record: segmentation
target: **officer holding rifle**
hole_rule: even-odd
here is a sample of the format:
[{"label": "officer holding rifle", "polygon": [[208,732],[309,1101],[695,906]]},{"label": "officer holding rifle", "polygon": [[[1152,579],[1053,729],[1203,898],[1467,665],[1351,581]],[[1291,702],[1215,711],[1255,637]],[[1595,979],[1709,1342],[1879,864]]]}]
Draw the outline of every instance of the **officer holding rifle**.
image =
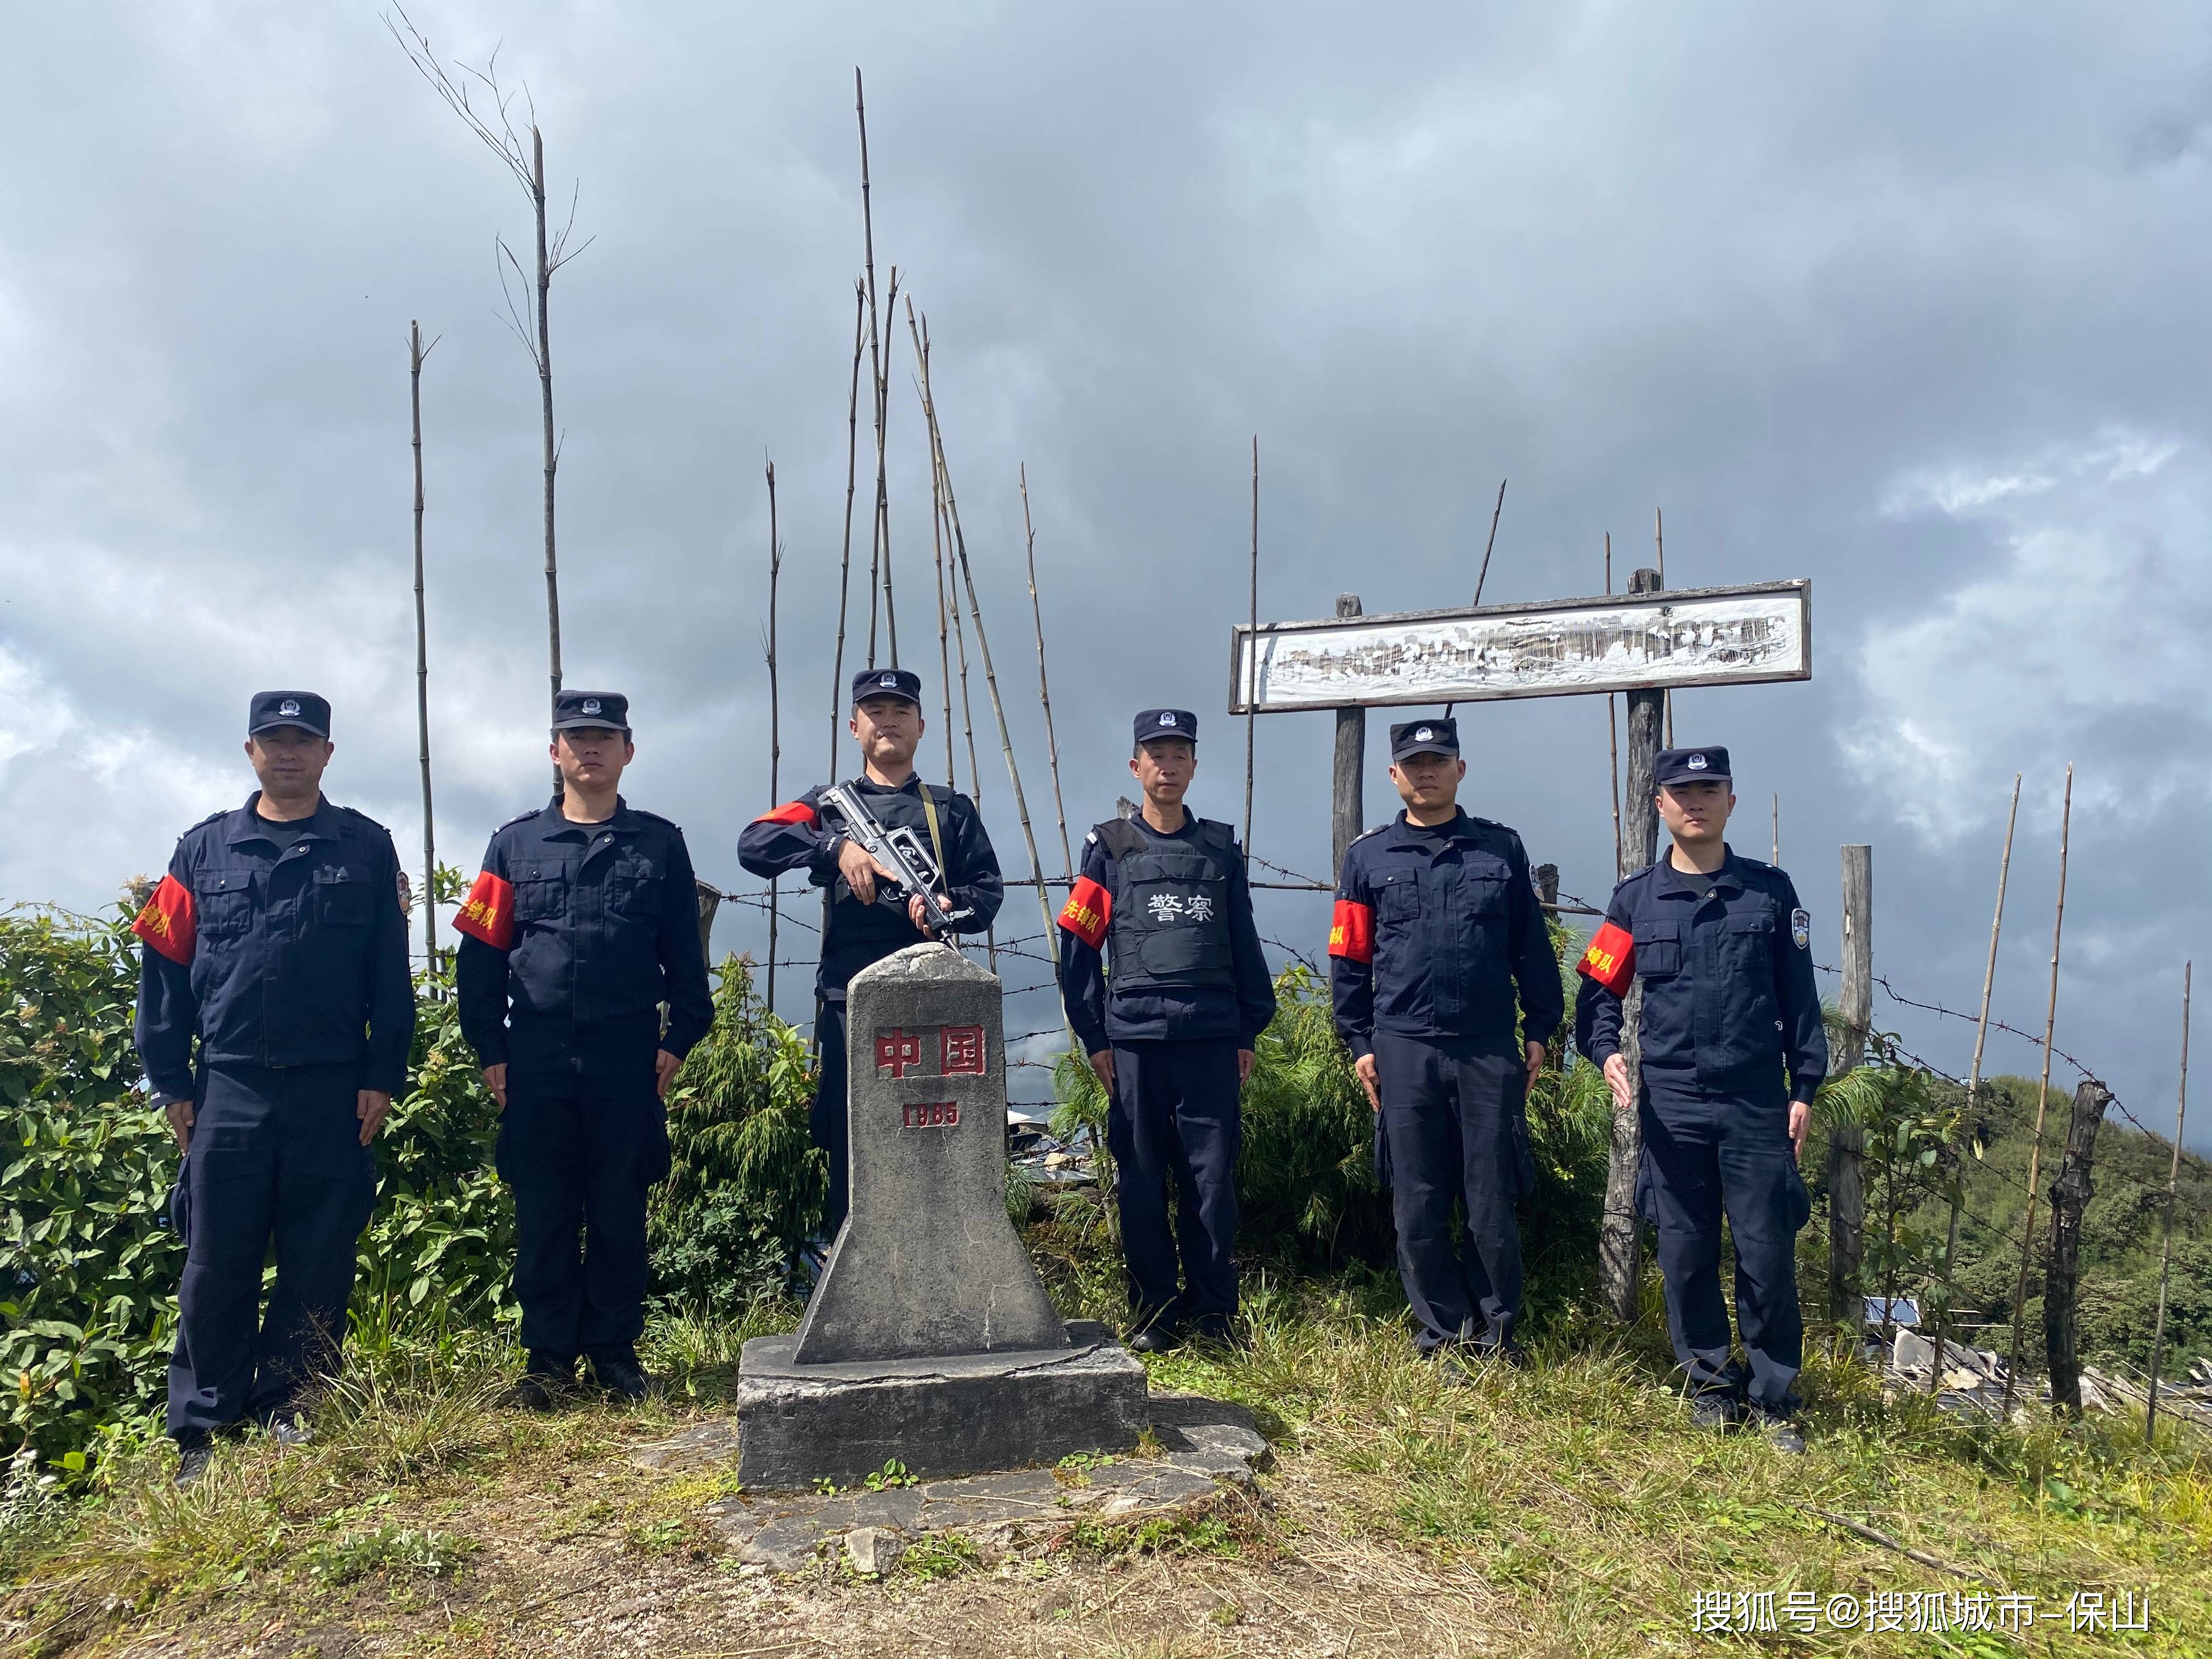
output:
[{"label": "officer holding rifle", "polygon": [[[862,774],[844,786],[821,786],[754,820],[741,834],[738,849],[742,867],[765,878],[801,870],[824,892],[824,921],[817,981],[821,1077],[809,1124],[812,1138],[829,1157],[830,1187],[823,1234],[834,1241],[849,1203],[845,988],[854,974],[898,951],[950,931],[979,933],[990,927],[1004,898],[1000,866],[973,800],[947,787],[924,785],[915,770],[914,757],[924,731],[918,675],[894,666],[866,670],[854,676],[849,729],[861,750]],[[863,844],[881,834],[896,840],[899,857],[888,860]],[[935,898],[908,888],[896,863],[913,865]]]}]

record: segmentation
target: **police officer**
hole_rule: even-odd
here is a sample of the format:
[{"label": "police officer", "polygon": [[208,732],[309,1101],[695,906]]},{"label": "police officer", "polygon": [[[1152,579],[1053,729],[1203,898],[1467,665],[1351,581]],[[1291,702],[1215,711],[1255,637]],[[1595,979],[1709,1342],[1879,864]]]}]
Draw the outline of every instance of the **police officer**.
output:
[{"label": "police officer", "polygon": [[[1564,990],[1521,837],[1510,828],[1463,811],[1456,799],[1465,772],[1455,721],[1447,717],[1393,726],[1390,776],[1406,807],[1391,823],[1358,837],[1346,851],[1330,934],[1335,1022],[1376,1113],[1390,1171],[1401,1280],[1417,1323],[1419,1351],[1434,1357],[1472,1352],[1520,1363],[1514,1334],[1522,1311],[1522,1261],[1515,1206],[1534,1185],[1524,1103],[1565,1009]],[[1449,1233],[1455,1207],[1464,1205],[1464,1241],[1456,1249]]]},{"label": "police officer", "polygon": [[496,1165],[514,1192],[517,1227],[516,1291],[527,1364],[509,1401],[531,1410],[550,1410],[574,1387],[580,1355],[602,1391],[618,1400],[642,1399],[652,1387],[635,1355],[647,1279],[647,1194],[670,1168],[663,1096],[684,1058],[710,1026],[711,1006],[691,863],[681,830],[669,820],[630,807],[619,793],[620,776],[635,753],[624,696],[564,690],[556,696],[550,753],[562,777],[560,796],[498,829],[455,925],[462,935],[456,966],[459,1020],[501,1115]]},{"label": "police officer", "polygon": [[[821,819],[818,787],[753,821],[741,834],[738,849],[742,867],[765,878],[802,869],[824,893],[824,920],[816,985],[821,1073],[809,1123],[813,1143],[826,1153],[830,1181],[824,1235],[833,1242],[848,1212],[849,1177],[847,1079],[846,988],[853,975],[900,950],[932,939],[918,894],[897,908],[878,902],[878,883],[896,874]],[[970,912],[957,923],[963,932],[988,930],[1004,899],[1000,865],[973,801],[948,787],[923,784],[913,760],[926,725],[919,702],[921,683],[912,671],[895,667],[864,670],[853,678],[849,729],[860,750],[864,769],[848,786],[863,798],[884,830],[906,827],[931,848],[944,878],[941,896],[951,909]]]},{"label": "police officer", "polygon": [[[264,691],[251,698],[246,752],[261,786],[240,809],[210,816],[181,836],[166,874],[132,927],[143,943],[135,1038],[151,1087],[185,1152],[175,1210],[186,1242],[177,1342],[169,1372],[167,1427],[179,1448],[179,1484],[190,1484],[206,1468],[211,1434],[258,1422],[287,1442],[304,1437],[295,1412],[304,1385],[336,1368],[353,1282],[357,1238],[371,1214],[376,1182],[369,1145],[404,1085],[415,1021],[396,849],[382,826],[321,796],[319,783],[331,753],[329,703],[309,691]],[[262,1267],[273,1239],[277,1276],[264,1317],[261,1309]]]},{"label": "police officer", "polygon": [[[1656,763],[1658,811],[1674,842],[1669,854],[1620,884],[1582,963],[1576,1026],[1582,1052],[1601,1065],[1619,1111],[1639,1111],[1644,1147],[1638,1182],[1638,1212],[1656,1224],[1670,1336],[1699,1425],[1723,1429],[1750,1419],[1785,1450],[1802,1451],[1790,1386],[1802,1364],[1802,1322],[1795,1277],[1795,1238],[1810,1205],[1796,1166],[1829,1058],[1809,951],[1809,920],[1788,876],[1777,867],[1734,854],[1723,837],[1734,802],[1728,750],[1709,747],[1662,750]],[[1736,1310],[1749,1371],[1735,1364],[1718,1270],[1723,1212],[1732,1233],[1736,1259]],[[1640,1091],[1621,1053],[1623,999],[1638,981],[1644,988],[1639,1025]]]},{"label": "police officer", "polygon": [[[1081,873],[1060,915],[1060,989],[1069,1024],[1109,1093],[1109,1144],[1118,1167],[1117,1195],[1138,1352],[1170,1348],[1188,1328],[1208,1340],[1229,1340],[1237,1305],[1236,1169],[1241,1139],[1240,1091],[1252,1068],[1257,1036],[1273,1018],[1277,1004],[1254,921],[1246,864],[1230,825],[1193,817],[1182,804],[1195,770],[1196,718],[1189,711],[1157,708],[1136,715],[1131,770],[1144,793],[1140,814],[1098,824],[1087,835]],[[1170,1178],[1176,1191],[1182,1285],[1166,1207]]]}]

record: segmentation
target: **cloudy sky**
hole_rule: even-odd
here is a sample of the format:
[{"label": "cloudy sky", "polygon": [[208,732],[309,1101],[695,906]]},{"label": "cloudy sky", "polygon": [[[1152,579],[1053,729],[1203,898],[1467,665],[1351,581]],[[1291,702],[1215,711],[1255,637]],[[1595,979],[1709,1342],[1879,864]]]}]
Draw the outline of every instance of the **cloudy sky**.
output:
[{"label": "cloudy sky", "polygon": [[[851,70],[867,70],[878,258],[929,314],[948,453],[1030,803],[1058,863],[1022,574],[1018,466],[1027,463],[1068,814],[1080,833],[1122,790],[1129,713],[1173,702],[1204,720],[1199,810],[1240,810],[1243,732],[1224,714],[1228,625],[1244,608],[1251,441],[1260,438],[1263,613],[1311,617],[1355,590],[1370,612],[1465,602],[1500,477],[1511,479],[1486,599],[1595,592],[1608,530],[1624,581],[1664,508],[1671,585],[1814,580],[1815,679],[1680,696],[1679,734],[1734,748],[1750,851],[1766,852],[1768,810],[1832,962],[1839,842],[1875,845],[1877,968],[1911,996],[1968,1008],[1978,998],[2008,791],[2025,777],[1996,1009],[2022,1027],[2043,1018],[2064,767],[2076,764],[2060,1033],[2148,1122],[2171,1123],[2181,963],[2207,939],[2205,687],[2212,679],[2212,410],[2206,388],[2212,20],[2184,3],[1405,6],[1353,29],[1342,7],[419,3],[413,14],[441,55],[528,85],[585,250],[554,290],[568,681],[629,692],[641,741],[628,795],[683,823],[703,876],[737,890],[736,830],[769,801],[764,457],[776,460],[783,529],[784,795],[826,768],[859,214]],[[386,821],[418,862],[404,334],[412,318],[441,340],[424,375],[433,714],[441,855],[471,870],[490,829],[543,797],[544,624],[536,379],[501,318],[494,236],[527,244],[525,198],[410,67],[373,5],[9,3],[0,92],[0,896],[94,907],[251,784],[236,745],[252,690],[309,685],[337,705],[331,794]],[[1604,707],[1562,698],[1468,714],[1471,807],[1515,824],[1571,892],[1602,898],[1613,866]],[[1302,872],[1327,866],[1329,720],[1261,720],[1255,854]],[[901,327],[889,439],[902,654],[937,684],[925,451]],[[1027,861],[977,675],[984,811],[1011,871]],[[1877,1000],[1877,1016],[1938,1062],[1963,1071],[1972,1029]],[[1261,931],[1317,954],[1326,902],[1276,895]],[[754,913],[725,911],[716,948],[761,948]],[[2033,1045],[1997,1038],[1993,1068],[2033,1071]],[[1050,1001],[1026,995],[1009,1026],[1050,1024]],[[780,1000],[804,1018],[805,970],[789,969]],[[1376,716],[1369,817],[1387,797]]]}]

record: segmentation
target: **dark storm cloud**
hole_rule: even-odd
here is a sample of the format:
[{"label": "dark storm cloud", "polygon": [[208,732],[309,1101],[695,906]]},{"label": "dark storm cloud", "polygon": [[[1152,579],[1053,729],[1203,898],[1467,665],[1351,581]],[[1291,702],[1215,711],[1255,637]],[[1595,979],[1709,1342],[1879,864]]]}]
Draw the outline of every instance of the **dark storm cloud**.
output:
[{"label": "dark storm cloud", "polygon": [[[1121,792],[1127,710],[1174,701],[1206,718],[1200,811],[1239,809],[1242,734],[1224,714],[1228,623],[1243,612],[1250,434],[1261,438],[1264,612],[1321,615],[1348,588],[1374,611],[1443,605],[1469,593],[1498,477],[1512,477],[1488,599],[1594,592],[1607,529],[1624,581],[1663,505],[1675,584],[1812,576],[1818,674],[1813,684],[1685,694],[1677,726],[1736,748],[1752,852],[1764,850],[1769,794],[1829,960],[1838,842],[1876,844],[1879,960],[1904,988],[1963,1007],[1977,994],[2006,789],[2027,774],[1999,1010],[2039,1020],[2063,765],[2079,762],[2062,1036],[2154,1122],[2170,1098],[2172,983],[2210,912],[2202,867],[2206,465],[2203,214],[2212,46],[2193,8],[1410,8],[1353,29],[1340,9],[424,6],[414,14],[442,51],[527,81],[590,246],[555,289],[568,674],[632,692],[641,732],[633,797],[685,823],[703,873],[735,887],[734,830],[766,798],[763,453],[776,457],[786,536],[784,783],[793,793],[825,764],[858,222],[849,66],[869,69],[879,283],[894,263],[930,319],[949,455],[1041,841],[1057,863],[1021,575],[1017,465],[1028,463],[1069,809],[1079,832]],[[93,904],[248,783],[233,748],[247,690],[313,683],[339,705],[334,787],[416,844],[403,336],[410,316],[443,337],[425,377],[441,845],[458,865],[540,790],[544,670],[534,379],[499,319],[492,235],[527,241],[521,194],[411,72],[373,9],[262,5],[26,11],[0,71],[0,129],[19,164],[0,179],[0,769],[19,831],[0,856],[0,892]],[[1574,892],[1602,896],[1613,862],[1601,707],[1563,700],[1474,711],[1473,806],[1516,824]],[[903,657],[938,678],[925,465],[902,316],[893,343],[893,537]],[[1326,720],[1261,721],[1258,854],[1308,872],[1327,863]],[[984,807],[1010,867],[1026,861],[977,673]],[[1966,1031],[1878,1005],[1936,1059],[1963,1066]],[[1317,902],[1270,902],[1264,931],[1313,950]],[[742,915],[717,945],[758,947]]]}]

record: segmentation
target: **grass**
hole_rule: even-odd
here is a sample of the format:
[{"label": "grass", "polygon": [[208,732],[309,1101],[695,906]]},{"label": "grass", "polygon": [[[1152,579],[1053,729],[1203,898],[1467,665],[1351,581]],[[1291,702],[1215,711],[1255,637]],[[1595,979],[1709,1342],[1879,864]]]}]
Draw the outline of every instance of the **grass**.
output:
[{"label": "grass", "polygon": [[[2048,1613],[2080,1589],[2151,1596],[2148,1632],[2069,1632],[2063,1620],[2039,1625],[2035,1652],[2212,1654],[2212,1446],[2200,1431],[2169,1420],[2149,1447],[2136,1419],[1973,1425],[1883,1392],[1856,1363],[1816,1350],[1802,1378],[1809,1452],[1790,1459],[1755,1437],[1696,1431],[1673,1388],[1656,1310],[1626,1333],[1563,1293],[1545,1296],[1533,1368],[1458,1379],[1416,1357],[1394,1283],[1360,1269],[1323,1279],[1269,1269],[1250,1272],[1243,1346],[1184,1349],[1149,1361],[1153,1386],[1240,1401],[1275,1443],[1277,1466],[1258,1500],[1229,1498],[1163,1519],[1079,1522],[1038,1570],[1107,1575],[1121,1600],[1109,1633],[1122,1651],[1242,1652],[1301,1563],[1356,1559],[1362,1595],[1407,1606],[1445,1583],[1480,1587],[1480,1647],[1532,1654],[1703,1653],[1735,1644],[1788,1653],[2024,1652],[2009,1635],[1954,1639],[1864,1630],[1744,1638],[1692,1632],[1693,1598],[1716,1590],[1832,1598],[1984,1588],[2034,1596]],[[362,1628],[434,1604],[491,1626],[561,1596],[622,1595],[626,1577],[723,1571],[703,1505],[736,1489],[727,1468],[647,1474],[620,1455],[725,1402],[743,1340],[796,1318],[789,1305],[761,1304],[732,1323],[659,1318],[646,1346],[672,1385],[666,1401],[531,1418],[494,1405],[519,1356],[489,1333],[365,1331],[344,1379],[314,1406],[311,1445],[226,1444],[199,1485],[178,1492],[166,1442],[123,1446],[79,1500],[15,1483],[0,1498],[1,1646],[44,1656],[121,1644],[131,1630],[261,1624],[307,1595]],[[819,1594],[930,1596],[949,1578],[997,1594],[983,1548],[963,1534],[918,1540],[885,1589],[823,1588]],[[1135,1601],[1224,1573],[1247,1575],[1236,1619],[1193,1613],[1194,1635],[1152,1639],[1116,1622]],[[1048,1278],[1069,1312],[1114,1313],[1120,1285],[1082,1240],[1046,1239]],[[545,1551],[596,1549],[607,1565],[580,1590],[543,1580]],[[1836,1526],[1821,1511],[1873,1528],[1970,1576],[1927,1568]],[[1079,1488],[1098,1461],[1076,1458],[1058,1473]],[[1315,1620],[1340,1607],[1316,1589]]]}]

